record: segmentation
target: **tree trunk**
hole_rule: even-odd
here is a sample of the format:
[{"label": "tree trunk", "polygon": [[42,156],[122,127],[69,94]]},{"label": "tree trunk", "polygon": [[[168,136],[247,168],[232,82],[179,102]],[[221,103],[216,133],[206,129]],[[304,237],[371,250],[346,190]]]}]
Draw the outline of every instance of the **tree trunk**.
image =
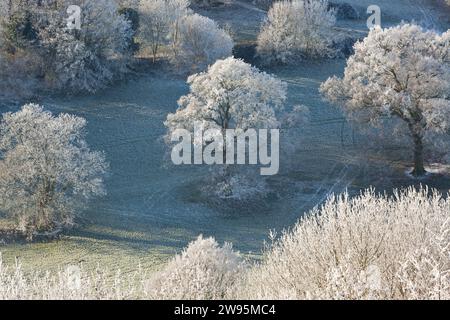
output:
[{"label": "tree trunk", "polygon": [[424,166],[423,142],[423,141],[422,137],[420,133],[413,133],[413,138],[415,146],[414,147],[414,168],[411,174],[416,177],[424,176],[426,173]]}]

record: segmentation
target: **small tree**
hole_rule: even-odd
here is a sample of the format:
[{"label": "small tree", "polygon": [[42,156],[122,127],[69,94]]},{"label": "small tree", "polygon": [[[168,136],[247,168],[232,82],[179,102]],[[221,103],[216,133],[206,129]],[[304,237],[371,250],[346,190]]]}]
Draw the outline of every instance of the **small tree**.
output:
[{"label": "small tree", "polygon": [[31,237],[35,231],[49,231],[71,225],[78,209],[91,197],[105,194],[103,183],[103,176],[108,168],[102,153],[91,151],[84,138],[86,123],[85,119],[66,114],[60,114],[57,118],[38,105],[28,104],[16,113],[5,113],[0,128],[0,210],[16,220],[18,229],[24,232]]},{"label": "small tree", "polygon": [[228,33],[219,27],[216,22],[206,17],[196,14],[186,16],[180,20],[178,27],[178,35],[174,45],[173,52],[171,59],[172,63],[180,69],[192,72],[197,72],[203,70],[209,65],[219,59],[223,59],[232,55],[233,41]]},{"label": "small tree", "polygon": [[313,58],[332,56],[335,51],[331,48],[332,42],[332,36],[333,32],[332,28],[336,22],[335,11],[330,8],[327,0],[284,0],[279,2],[275,2],[269,11],[267,20],[263,25],[260,33],[258,37],[257,54],[262,58],[265,63],[287,63],[302,57]]},{"label": "small tree", "polygon": [[153,61],[155,61],[159,50],[162,46],[169,43],[173,46],[176,40],[178,33],[178,22],[183,16],[187,15],[190,2],[187,0],[142,0],[139,9],[140,10],[142,23],[140,29],[140,35],[143,42],[149,45],[152,51]]},{"label": "small tree", "polygon": [[143,1],[140,6],[140,10],[142,23],[140,30],[140,35],[144,42],[150,45],[153,58],[153,62],[155,62],[159,48],[166,42],[169,31],[170,23],[170,18],[167,3],[165,0],[152,0],[150,1]]},{"label": "small tree", "polygon": [[427,132],[445,133],[450,125],[450,31],[443,34],[438,34],[433,31],[426,31],[416,25],[405,24],[400,26],[386,29],[375,29],[370,32],[367,38],[355,45],[355,54],[348,59],[343,79],[335,77],[329,79],[321,86],[321,90],[328,99],[337,104],[342,105],[348,117],[362,121],[377,122],[384,116],[399,118],[407,124],[414,144],[414,169],[411,173],[415,176],[421,176],[425,174],[424,161],[424,139]]}]

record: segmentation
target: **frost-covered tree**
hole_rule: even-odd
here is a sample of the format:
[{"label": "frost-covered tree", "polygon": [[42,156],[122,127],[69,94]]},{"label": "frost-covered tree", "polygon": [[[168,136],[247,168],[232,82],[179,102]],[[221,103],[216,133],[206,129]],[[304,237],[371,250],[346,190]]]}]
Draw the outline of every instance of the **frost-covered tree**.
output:
[{"label": "frost-covered tree", "polygon": [[204,125],[204,129],[216,129],[222,131],[228,129],[239,129],[244,131],[250,128],[276,128],[280,125],[277,116],[277,112],[283,109],[287,91],[287,85],[273,76],[259,70],[241,60],[230,57],[226,59],[217,61],[204,72],[190,76],[187,81],[190,86],[190,93],[180,98],[178,102],[179,108],[175,113],[168,115],[165,124],[169,131],[169,137],[176,129],[185,129],[193,131],[196,122],[200,122]]},{"label": "frost-covered tree", "polygon": [[273,245],[267,253],[263,261],[251,270],[237,291],[236,296],[240,299],[348,299],[352,300],[373,299],[450,299],[450,250],[449,223],[450,201],[444,195],[425,189],[417,190],[411,189],[403,191],[395,191],[393,197],[378,195],[371,189],[354,198],[350,198],[346,195],[331,198],[322,206],[305,215],[292,230],[283,234]]},{"label": "frost-covered tree", "polygon": [[90,151],[85,139],[86,119],[67,114],[53,115],[37,105],[29,104],[16,113],[4,113],[0,128],[0,210],[16,221],[17,229],[25,233],[30,237],[36,232],[50,231],[72,225],[74,217],[87,200],[95,196],[104,195],[103,177],[107,169],[103,153]]},{"label": "frost-covered tree", "polygon": [[212,237],[204,239],[201,235],[197,240],[191,243],[183,252],[172,259],[169,263],[161,272],[156,274],[147,284],[147,288],[150,298],[155,299],[164,299],[175,300],[179,299],[200,300],[224,299],[228,295],[230,290],[240,276],[244,268],[244,264],[242,259],[237,252],[233,251],[231,244],[225,243],[222,248]]},{"label": "frost-covered tree", "polygon": [[153,62],[155,62],[159,48],[165,43],[166,43],[170,25],[167,1],[163,0],[152,0],[150,1],[145,1],[141,2],[140,7],[141,21],[140,36],[143,41],[150,46],[153,57]]},{"label": "frost-covered tree", "polygon": [[176,42],[178,41],[179,33],[179,25],[181,20],[186,16],[192,13],[192,11],[189,7],[191,3],[190,0],[170,0],[168,6],[169,4],[169,11],[171,14],[170,20],[172,25],[170,29],[169,39],[170,39],[172,47],[175,47]]},{"label": "frost-covered tree", "polygon": [[230,35],[224,30],[219,27],[216,22],[206,17],[196,14],[192,14],[186,16],[179,21],[177,38],[174,44],[173,53],[171,58],[171,62],[180,69],[192,72],[196,72],[204,70],[207,66],[215,62],[216,60],[223,59],[232,55],[232,51],[234,44]]},{"label": "frost-covered tree", "polygon": [[[168,115],[165,125],[168,129],[167,140],[170,145],[172,136],[177,136],[177,129],[184,129],[197,134],[200,125],[206,136],[200,141],[194,138],[194,145],[198,147],[213,148],[210,153],[218,169],[213,176],[212,186],[214,190],[210,189],[208,184],[202,189],[205,193],[224,198],[248,198],[252,194],[262,193],[265,185],[260,181],[245,176],[244,168],[238,169],[227,165],[237,152],[237,148],[232,149],[228,147],[235,143],[234,138],[239,139],[245,137],[247,129],[273,129],[278,128],[280,124],[278,117],[283,110],[286,97],[287,85],[271,75],[262,72],[241,60],[233,58],[228,58],[224,60],[219,60],[206,71],[189,77],[190,93],[180,98],[178,102],[179,108],[175,113]],[[227,136],[226,129],[234,129],[233,137]]]},{"label": "frost-covered tree", "polygon": [[178,26],[180,20],[190,12],[188,8],[190,4],[189,0],[141,0],[139,10],[141,15],[142,23],[140,29],[140,35],[143,42],[151,47],[154,62],[159,50],[164,45],[174,45],[178,36]]},{"label": "frost-covered tree", "polygon": [[375,29],[370,32],[367,38],[355,45],[355,54],[348,59],[343,79],[335,77],[329,79],[321,86],[321,90],[328,99],[334,103],[343,106],[344,110],[349,117],[353,119],[375,123],[384,117],[395,117],[402,120],[407,125],[414,144],[414,166],[413,175],[418,176],[425,174],[424,161],[424,140],[428,132],[446,133],[450,127],[450,31],[440,34],[433,31],[427,31],[416,25],[407,24],[385,29]]},{"label": "frost-covered tree", "polygon": [[303,57],[308,58],[313,58],[328,57],[333,55],[334,51],[331,46],[333,41],[333,27],[336,21],[335,10],[330,8],[327,0],[282,0],[284,1],[275,2],[270,10],[266,21],[263,25],[258,37],[257,52],[258,56],[267,64],[274,63],[288,63]]}]

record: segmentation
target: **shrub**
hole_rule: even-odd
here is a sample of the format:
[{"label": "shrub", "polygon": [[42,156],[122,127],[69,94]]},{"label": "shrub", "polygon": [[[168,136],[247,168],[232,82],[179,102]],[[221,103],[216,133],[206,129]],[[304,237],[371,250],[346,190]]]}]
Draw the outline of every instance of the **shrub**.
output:
[{"label": "shrub", "polygon": [[147,284],[147,286],[150,298],[157,299],[190,299],[194,300],[221,299],[225,298],[242,272],[244,265],[238,254],[232,250],[232,245],[226,243],[221,248],[213,238],[204,239],[201,235],[197,240],[193,242],[179,255],[172,259],[166,267],[151,280]]},{"label": "shrub", "polygon": [[17,49],[14,54],[3,52],[0,51],[0,100],[15,101],[17,97],[26,98],[32,98],[42,86],[39,80],[39,76],[42,75],[44,62],[41,56],[33,51],[27,50]]},{"label": "shrub", "polygon": [[25,48],[33,42],[37,40],[38,34],[37,36],[38,31],[36,30],[32,20],[33,18],[32,13],[27,9],[11,13],[7,20],[3,22],[2,32],[2,36],[4,39],[2,44],[6,46],[2,49],[9,52],[14,53],[16,49],[21,48]]},{"label": "shrub", "polygon": [[357,197],[350,199],[347,194],[331,198],[319,209],[315,209],[301,220],[290,232],[285,233],[267,254],[263,262],[250,271],[238,294],[239,298],[266,299],[429,299],[437,298],[446,299],[450,298],[450,247],[449,226],[450,200],[444,198],[436,192],[430,193],[428,189],[415,190],[411,188],[405,191],[395,191],[393,197],[375,195],[374,190],[367,190]]}]

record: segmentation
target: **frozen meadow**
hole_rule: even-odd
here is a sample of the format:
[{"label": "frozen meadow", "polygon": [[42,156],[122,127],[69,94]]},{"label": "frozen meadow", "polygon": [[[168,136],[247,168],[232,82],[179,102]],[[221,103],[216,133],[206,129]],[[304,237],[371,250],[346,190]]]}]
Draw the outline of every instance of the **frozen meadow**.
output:
[{"label": "frozen meadow", "polygon": [[[373,186],[377,191],[390,193],[396,188],[425,184],[444,193],[450,189],[449,169],[439,166],[430,169],[443,173],[417,180],[411,179],[404,174],[405,168],[410,161],[410,149],[388,133],[384,136],[374,129],[362,128],[347,122],[341,112],[323,99],[319,93],[320,84],[333,75],[341,75],[345,66],[345,58],[301,62],[295,66],[266,67],[262,69],[288,83],[287,106],[306,105],[309,109],[309,121],[304,127],[290,130],[298,130],[298,145],[293,157],[287,158],[280,157],[280,173],[266,180],[268,192],[258,199],[250,200],[228,199],[215,200],[206,198],[200,190],[209,173],[205,166],[172,166],[163,137],[166,133],[164,122],[168,114],[176,111],[178,99],[189,91],[184,77],[167,71],[162,65],[132,75],[126,80],[93,94],[43,98],[37,102],[55,114],[63,112],[83,117],[87,120],[87,140],[91,149],[104,151],[111,170],[105,181],[107,195],[90,203],[75,228],[52,241],[0,243],[3,265],[13,266],[18,258],[25,272],[50,270],[57,271],[69,265],[82,265],[85,272],[94,272],[99,265],[108,270],[118,270],[137,281],[139,290],[150,296],[137,265],[149,272],[161,270],[169,259],[201,234],[207,237],[214,237],[218,243],[231,242],[234,248],[252,260],[261,260],[264,243],[272,229],[278,232],[291,227],[308,211],[321,204],[332,194],[340,194],[347,190],[350,196],[359,194],[361,190]],[[387,26],[411,20],[446,31],[450,25],[450,18],[432,0],[365,1],[338,1],[352,4],[362,18],[337,20],[337,28],[343,33],[362,38],[366,33],[365,7],[376,2],[383,9],[383,23]],[[218,22],[219,26],[230,26],[234,40],[239,48],[255,42],[264,13],[249,1],[236,1],[221,7],[208,9],[200,8],[198,12]],[[133,292],[124,287],[122,296],[113,291],[105,293],[106,298],[133,297]],[[19,105],[5,104],[0,107],[1,112],[18,111]],[[96,279],[100,282],[114,281],[114,272],[110,272],[108,280]],[[55,285],[53,289],[56,296],[61,289]]]}]

